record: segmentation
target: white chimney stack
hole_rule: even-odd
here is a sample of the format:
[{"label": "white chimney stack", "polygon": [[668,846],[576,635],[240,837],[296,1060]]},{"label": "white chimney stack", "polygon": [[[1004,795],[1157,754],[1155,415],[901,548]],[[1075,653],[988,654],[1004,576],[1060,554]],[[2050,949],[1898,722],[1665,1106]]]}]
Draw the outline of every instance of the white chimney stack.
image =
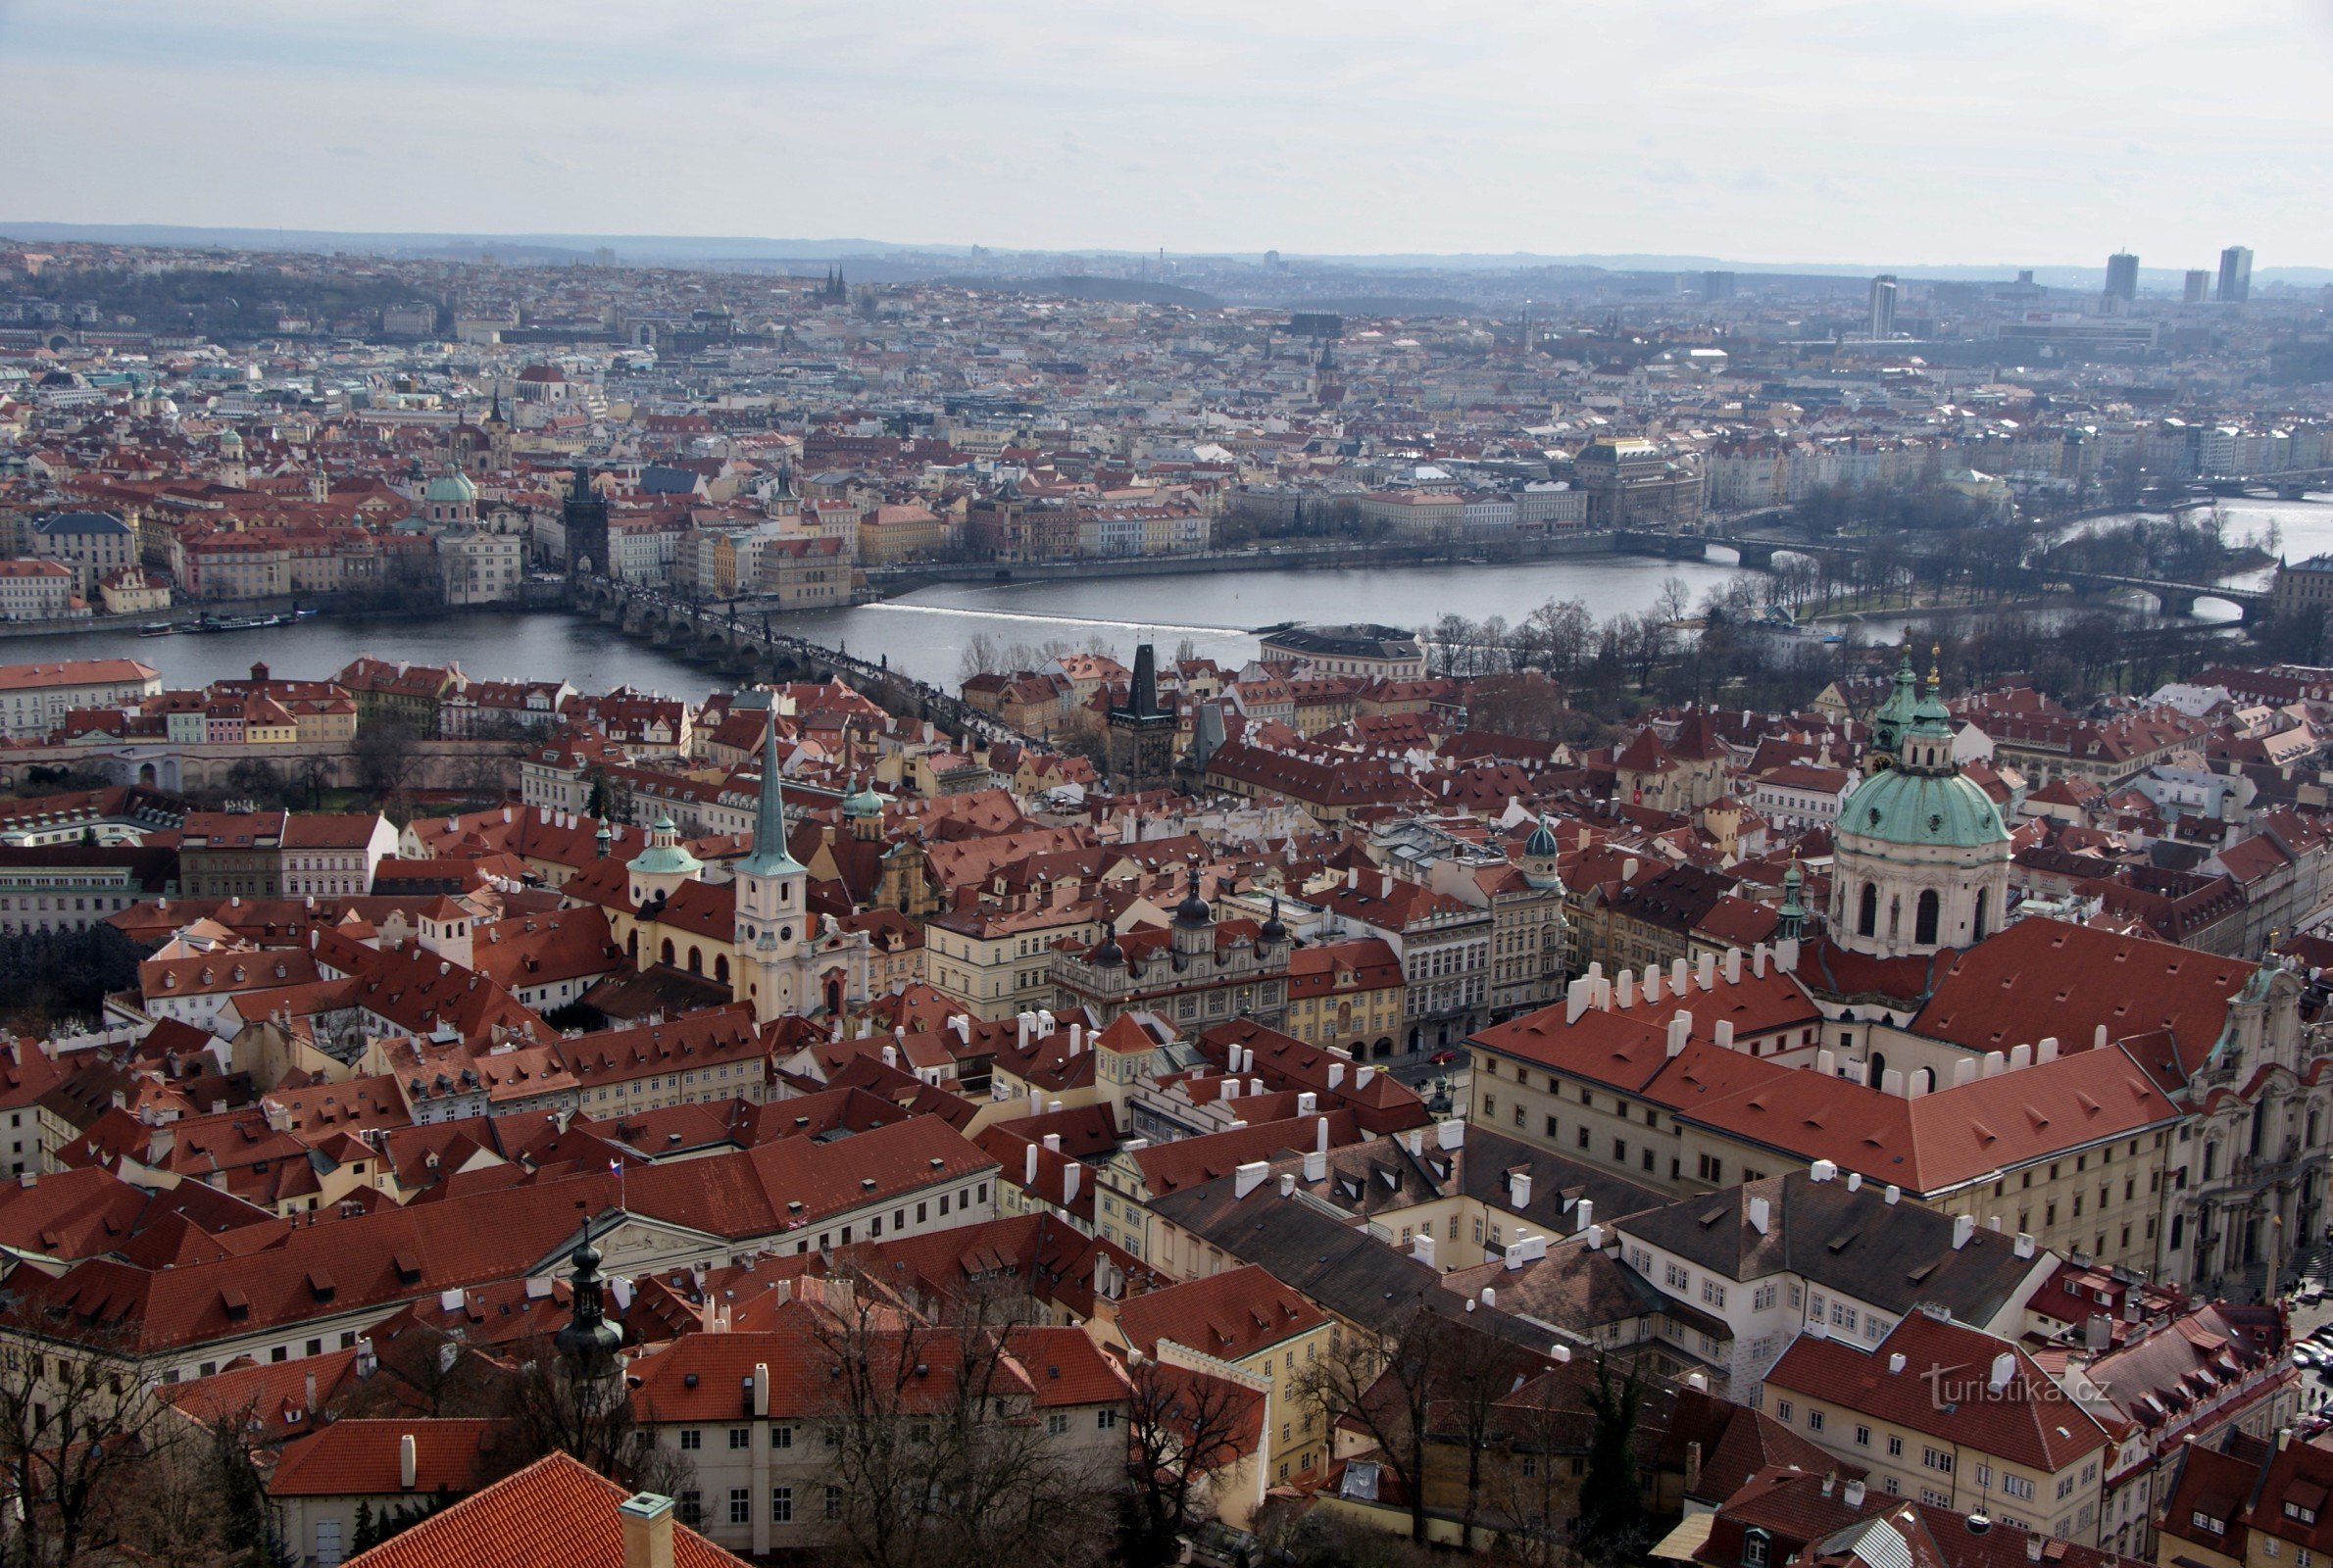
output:
[{"label": "white chimney stack", "polygon": [[1716,1021],[1713,1027],[1713,1038],[1715,1046],[1720,1050],[1731,1051],[1735,1049],[1735,1038],[1733,1021],[1729,1019],[1721,1019]]},{"label": "white chimney stack", "polygon": [[1258,1160],[1237,1165],[1234,1174],[1235,1180],[1234,1191],[1235,1199],[1243,1199],[1248,1196],[1269,1176],[1268,1162]]},{"label": "white chimney stack", "polygon": [[399,1441],[399,1469],[401,1490],[412,1491],[418,1486],[418,1460],[416,1436],[409,1432],[401,1435]]},{"label": "white chimney stack", "polygon": [[1511,1208],[1518,1212],[1527,1208],[1531,1200],[1532,1187],[1532,1177],[1528,1172],[1519,1171],[1511,1173],[1509,1181],[1509,1194]]},{"label": "white chimney stack", "polygon": [[1756,1197],[1749,1200],[1748,1214],[1750,1226],[1761,1236],[1768,1234],[1770,1225],[1770,1200],[1763,1197]]},{"label": "white chimney stack", "polygon": [[1955,1216],[1953,1224],[1952,1239],[1952,1248],[1957,1250],[1964,1248],[1972,1237],[1975,1229],[1975,1223],[1972,1216],[1964,1214]]},{"label": "white chimney stack", "polygon": [[1023,1186],[1034,1187],[1037,1178],[1039,1161],[1039,1149],[1036,1144],[1027,1145],[1024,1152],[1024,1171]]},{"label": "white chimney stack", "polygon": [[1072,1160],[1067,1163],[1064,1174],[1063,1207],[1068,1208],[1074,1205],[1080,1192],[1082,1167],[1078,1162]]},{"label": "white chimney stack", "polygon": [[1730,985],[1738,984],[1741,978],[1741,951],[1735,948],[1728,948],[1725,952],[1723,961],[1723,971],[1726,982]]}]

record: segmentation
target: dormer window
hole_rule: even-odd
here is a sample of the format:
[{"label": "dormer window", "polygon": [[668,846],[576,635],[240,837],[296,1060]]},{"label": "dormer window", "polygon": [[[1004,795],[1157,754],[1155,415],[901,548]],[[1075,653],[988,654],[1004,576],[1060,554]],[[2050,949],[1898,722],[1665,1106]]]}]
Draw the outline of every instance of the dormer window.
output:
[{"label": "dormer window", "polygon": [[1758,1529],[1752,1529],[1745,1532],[1740,1561],[1743,1568],[1765,1568],[1769,1561],[1770,1538],[1767,1532]]}]

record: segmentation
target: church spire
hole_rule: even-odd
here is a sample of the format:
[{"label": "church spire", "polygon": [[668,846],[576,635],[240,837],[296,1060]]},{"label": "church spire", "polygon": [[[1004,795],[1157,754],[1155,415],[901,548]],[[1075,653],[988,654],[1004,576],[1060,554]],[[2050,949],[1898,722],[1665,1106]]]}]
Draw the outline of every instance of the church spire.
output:
[{"label": "church spire", "polygon": [[792,858],[787,847],[781,778],[777,755],[776,714],[773,708],[764,736],[761,792],[758,808],[754,849],[739,865],[739,875],[771,876],[803,874],[806,868]]}]

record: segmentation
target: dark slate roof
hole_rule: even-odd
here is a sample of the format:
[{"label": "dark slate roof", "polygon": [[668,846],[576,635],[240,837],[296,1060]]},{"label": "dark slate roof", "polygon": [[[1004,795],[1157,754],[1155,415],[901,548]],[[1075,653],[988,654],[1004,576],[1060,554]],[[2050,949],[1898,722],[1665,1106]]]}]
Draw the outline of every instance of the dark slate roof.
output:
[{"label": "dark slate roof", "polygon": [[133,530],[121,518],[108,513],[75,511],[54,514],[41,519],[36,525],[36,531],[46,535],[71,534],[128,534]]},{"label": "dark slate roof", "polygon": [[[1961,1322],[1986,1324],[2043,1257],[2016,1258],[2011,1235],[1978,1226],[1964,1248],[1951,1248],[1954,1218],[1904,1200],[1890,1206],[1879,1185],[1867,1182],[1852,1193],[1843,1177],[1821,1182],[1796,1171],[1682,1200],[1619,1222],[1622,1233],[1735,1280],[1753,1280],[1787,1271],[1898,1315],[1925,1301],[1946,1305]],[[1749,1222],[1748,1203],[1758,1197],[1768,1200],[1769,1226],[1762,1236]]]}]

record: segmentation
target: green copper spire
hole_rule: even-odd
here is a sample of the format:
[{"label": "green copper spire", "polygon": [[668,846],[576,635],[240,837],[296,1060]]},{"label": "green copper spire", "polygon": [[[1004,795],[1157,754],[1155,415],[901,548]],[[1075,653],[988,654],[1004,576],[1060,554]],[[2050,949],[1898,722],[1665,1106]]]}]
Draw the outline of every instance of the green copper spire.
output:
[{"label": "green copper spire", "polygon": [[773,710],[763,741],[762,777],[754,848],[738,866],[739,874],[770,877],[803,874],[806,868],[791,857],[786,841],[786,831]]}]

